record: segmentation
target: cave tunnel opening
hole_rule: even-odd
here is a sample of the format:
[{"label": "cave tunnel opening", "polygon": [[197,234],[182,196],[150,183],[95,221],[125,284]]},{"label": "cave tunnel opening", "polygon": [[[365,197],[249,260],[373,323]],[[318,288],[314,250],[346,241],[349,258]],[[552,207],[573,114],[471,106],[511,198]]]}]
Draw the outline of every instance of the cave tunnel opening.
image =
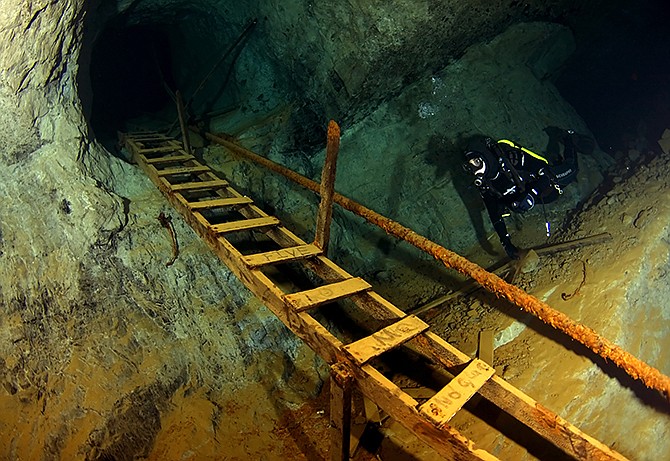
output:
[{"label": "cave tunnel opening", "polygon": [[97,135],[104,139],[115,132],[115,127],[122,128],[129,120],[141,118],[145,114],[157,115],[165,111],[172,113],[172,102],[168,89],[176,87],[172,70],[169,38],[166,32],[155,26],[143,26],[139,25],[128,28],[113,27],[105,30],[95,45],[91,60],[91,88],[93,94],[91,120],[92,128]]},{"label": "cave tunnel opening", "polygon": [[180,93],[191,118],[236,105],[238,97],[237,82],[231,77],[233,61],[240,53],[229,53],[237,35],[216,12],[185,3],[183,6],[167,8],[160,11],[135,9],[113,17],[99,30],[91,29],[92,42],[88,72],[90,93],[89,110],[85,112],[95,138],[112,153],[117,154],[117,132],[122,131],[136,131],[142,129],[165,131],[171,128],[173,136],[178,133],[176,93]]}]

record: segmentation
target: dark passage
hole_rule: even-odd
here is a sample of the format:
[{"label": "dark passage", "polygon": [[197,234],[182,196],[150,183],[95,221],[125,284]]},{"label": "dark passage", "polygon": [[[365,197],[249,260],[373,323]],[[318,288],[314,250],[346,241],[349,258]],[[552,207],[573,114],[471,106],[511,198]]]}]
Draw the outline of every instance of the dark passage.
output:
[{"label": "dark passage", "polygon": [[[166,130],[171,127],[178,130],[175,94],[179,91],[191,117],[217,111],[224,107],[235,106],[238,98],[238,84],[233,72],[236,59],[245,45],[245,40],[238,40],[244,28],[231,27],[217,11],[195,3],[183,2],[171,8],[160,7],[153,3],[139,0],[124,12],[91,15],[86,40],[90,41],[90,62],[83,86],[90,86],[90,95],[82,94],[82,98],[94,135],[111,152],[115,152],[116,132],[143,129]],[[85,59],[82,67],[88,66]]]},{"label": "dark passage", "polygon": [[111,28],[104,31],[94,47],[91,64],[91,82],[93,94],[91,124],[98,139],[105,141],[115,136],[115,131],[124,127],[127,121],[145,116],[148,122],[151,118],[161,119],[174,112],[173,103],[168,90],[175,87],[172,71],[170,42],[166,33],[156,26],[136,26],[129,28]]},{"label": "dark passage", "polygon": [[645,0],[638,2],[616,0],[613,2],[597,2],[591,5],[589,15],[581,18],[572,18],[568,20],[575,33],[577,49],[556,83],[562,94],[585,120],[595,135],[602,149],[614,156],[626,154],[630,148],[644,154],[648,151],[659,152],[657,141],[670,125],[670,8],[667,2],[656,0]]}]

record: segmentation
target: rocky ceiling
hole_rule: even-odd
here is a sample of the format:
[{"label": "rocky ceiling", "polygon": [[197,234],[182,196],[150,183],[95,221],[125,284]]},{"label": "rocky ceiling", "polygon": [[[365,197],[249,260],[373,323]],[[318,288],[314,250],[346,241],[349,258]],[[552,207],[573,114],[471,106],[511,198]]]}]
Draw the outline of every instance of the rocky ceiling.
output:
[{"label": "rocky ceiling", "polygon": [[[537,19],[562,20],[580,12],[576,2],[566,0],[518,2],[455,1],[395,2],[347,2],[343,4],[314,4],[302,2],[205,2],[138,0],[131,2],[96,2],[87,8],[82,62],[88,63],[89,52],[92,95],[82,94],[82,100],[87,109],[91,106],[92,122],[99,132],[147,112],[160,115],[160,109],[173,105],[169,95],[178,89],[192,104],[193,114],[204,117],[240,106],[251,112],[268,112],[283,104],[290,103],[297,107],[294,124],[304,133],[300,141],[322,141],[324,119],[334,118],[346,123],[367,114],[382,101],[395,97],[404,86],[442,68],[461,55],[469,45],[491,38],[513,23]],[[81,66],[79,77],[82,86],[86,86],[88,66]]]},{"label": "rocky ceiling", "polygon": [[[192,116],[207,122],[216,115],[240,108],[251,113],[268,113],[287,103],[293,105],[292,126],[301,148],[310,149],[323,140],[323,119],[334,118],[345,124],[367,115],[382,101],[394,98],[410,83],[439,71],[462,55],[469,45],[489,39],[519,21],[545,20],[572,26],[578,41],[578,51],[556,76],[558,86],[596,133],[602,144],[613,151],[625,144],[617,133],[637,131],[638,127],[625,125],[631,111],[641,111],[640,104],[657,112],[662,109],[655,88],[668,82],[668,39],[663,25],[667,15],[658,1],[639,2],[632,6],[622,2],[592,2],[585,4],[568,0],[516,2],[454,1],[396,2],[392,5],[365,2],[325,5],[296,2],[247,2],[243,5],[211,0],[204,2],[140,0],[95,2],[87,3],[78,77],[82,105],[97,133],[103,138],[128,120],[151,114],[159,123],[172,124],[174,91],[179,90],[190,105]],[[654,120],[644,121],[658,131]],[[645,57],[636,51],[645,48]]]}]

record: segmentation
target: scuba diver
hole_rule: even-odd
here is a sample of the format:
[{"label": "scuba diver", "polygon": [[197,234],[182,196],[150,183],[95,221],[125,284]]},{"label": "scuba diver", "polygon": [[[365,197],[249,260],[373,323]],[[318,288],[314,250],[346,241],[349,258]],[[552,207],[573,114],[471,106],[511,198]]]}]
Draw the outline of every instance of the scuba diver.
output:
[{"label": "scuba diver", "polygon": [[[478,189],[486,207],[491,221],[505,251],[510,258],[517,260],[520,256],[519,249],[513,244],[503,218],[509,216],[509,212],[524,213],[530,210],[537,204],[544,204],[552,202],[563,192],[563,188],[576,179],[578,168],[575,143],[573,139],[574,130],[560,130],[560,136],[563,146],[563,162],[552,166],[547,159],[509,140],[494,141],[490,138],[473,139],[468,145],[465,155],[464,169],[474,176],[474,184]],[[547,236],[551,235],[548,220],[546,224]]]}]

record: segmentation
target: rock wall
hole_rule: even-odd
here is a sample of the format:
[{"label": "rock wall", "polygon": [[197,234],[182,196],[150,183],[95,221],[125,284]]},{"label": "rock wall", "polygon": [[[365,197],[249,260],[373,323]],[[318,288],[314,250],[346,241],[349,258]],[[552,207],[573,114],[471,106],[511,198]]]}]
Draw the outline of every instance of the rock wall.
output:
[{"label": "rock wall", "polygon": [[[276,65],[276,80],[287,83],[309,102],[318,116],[343,119],[355,118],[366,112],[360,110],[365,107],[374,108],[378,102],[392,98],[400,92],[406,84],[445,66],[449,61],[460,56],[470,44],[493,37],[515,22],[522,20],[557,17],[577,10],[573,2],[560,0],[549,2],[532,1],[520,3],[514,0],[494,3],[482,1],[409,1],[392,3],[352,1],[342,3],[264,2],[231,11],[230,20],[243,24],[243,18],[258,17],[262,39],[252,44],[255,54],[266,57]],[[247,84],[253,87],[254,83],[249,78]]]}]

